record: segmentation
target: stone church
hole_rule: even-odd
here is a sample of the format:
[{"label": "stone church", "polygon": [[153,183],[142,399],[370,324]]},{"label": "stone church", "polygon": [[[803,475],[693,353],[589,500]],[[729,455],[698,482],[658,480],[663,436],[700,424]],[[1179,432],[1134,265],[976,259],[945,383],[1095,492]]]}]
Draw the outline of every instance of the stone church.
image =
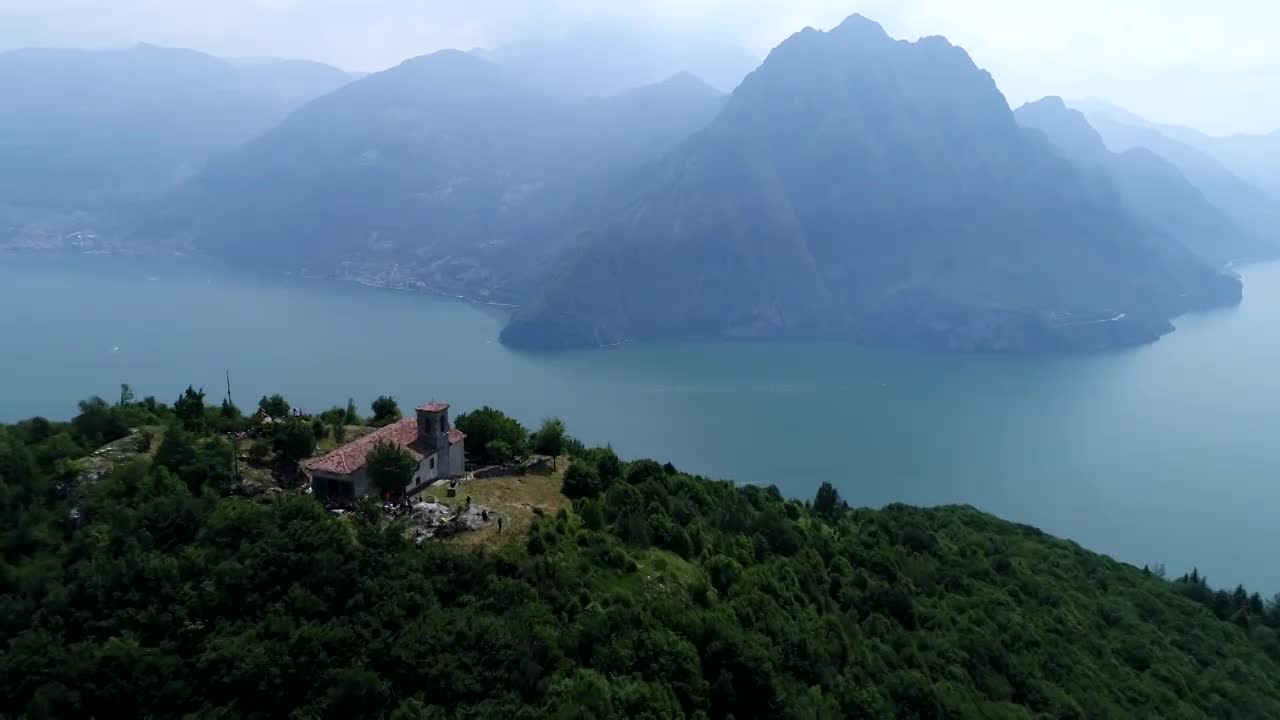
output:
[{"label": "stone church", "polygon": [[405,449],[419,465],[408,490],[412,493],[437,479],[461,476],[465,471],[465,434],[450,425],[449,404],[431,402],[416,408],[414,417],[403,419],[344,445],[322,456],[306,460],[299,466],[310,480],[313,495],[322,498],[354,498],[378,494],[366,474],[366,455],[378,443],[392,443]]}]

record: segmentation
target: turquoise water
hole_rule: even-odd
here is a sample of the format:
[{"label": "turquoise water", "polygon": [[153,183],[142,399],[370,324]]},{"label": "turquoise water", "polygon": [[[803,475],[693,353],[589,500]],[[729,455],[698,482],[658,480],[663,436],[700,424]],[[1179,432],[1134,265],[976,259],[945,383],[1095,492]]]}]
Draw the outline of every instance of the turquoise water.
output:
[{"label": "turquoise water", "polygon": [[497,344],[503,312],[417,294],[287,278],[261,278],[234,274],[194,261],[0,256],[0,419],[74,415],[76,401],[93,393],[114,400],[121,382],[170,401],[190,382],[220,397],[228,369],[238,404],[250,408],[263,393],[280,392],[306,409],[323,409],[354,396],[363,407],[379,394],[394,394],[404,406],[435,398],[463,409],[492,403],[530,423],[557,414],[586,442],[609,443],[626,456],[651,456],[703,474],[779,486],[785,494],[809,498],[822,480],[830,480],[854,504],[876,506],[895,501],[923,504],[964,503],[1039,527],[1132,563],[1166,563],[1171,573],[1198,567],[1217,585],[1243,581],[1266,593],[1280,591],[1280,567],[1269,552],[1279,546],[1280,398],[1280,264],[1245,269],[1246,301],[1237,309],[1182,318],[1176,333],[1149,347],[1088,357],[1016,358],[923,355],[817,343],[640,346],[574,354],[524,355]]}]

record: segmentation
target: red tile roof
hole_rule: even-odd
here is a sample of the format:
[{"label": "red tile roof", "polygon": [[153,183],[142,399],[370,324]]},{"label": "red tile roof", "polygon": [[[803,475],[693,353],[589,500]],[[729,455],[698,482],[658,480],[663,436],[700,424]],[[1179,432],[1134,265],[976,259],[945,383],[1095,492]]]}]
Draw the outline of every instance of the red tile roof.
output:
[{"label": "red tile roof", "polygon": [[448,436],[448,445],[454,445],[460,443],[466,438],[466,434],[455,428],[449,431]]},{"label": "red tile roof", "polygon": [[345,475],[357,472],[365,466],[367,453],[376,445],[382,442],[388,442],[404,447],[418,462],[424,458],[423,449],[417,446],[417,418],[406,418],[346,444],[320,457],[308,459],[300,464],[302,468],[309,471],[321,471]]},{"label": "red tile roof", "polygon": [[432,403],[425,404],[416,408],[416,410],[431,413],[442,412],[448,410],[450,406],[445,403],[430,402]]}]

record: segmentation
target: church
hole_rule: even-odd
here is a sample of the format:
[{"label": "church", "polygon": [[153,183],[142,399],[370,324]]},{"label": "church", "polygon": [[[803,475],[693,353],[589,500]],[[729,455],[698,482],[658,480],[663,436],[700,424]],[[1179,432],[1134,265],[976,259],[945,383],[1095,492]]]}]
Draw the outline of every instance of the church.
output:
[{"label": "church", "polygon": [[363,497],[377,493],[366,473],[366,458],[370,450],[379,443],[390,443],[404,448],[419,465],[407,491],[412,493],[438,479],[462,476],[465,472],[465,434],[450,425],[448,404],[432,402],[416,408],[414,417],[402,419],[346,444],[322,456],[309,459],[300,464],[300,468],[309,479],[313,494],[320,498],[348,498]]}]

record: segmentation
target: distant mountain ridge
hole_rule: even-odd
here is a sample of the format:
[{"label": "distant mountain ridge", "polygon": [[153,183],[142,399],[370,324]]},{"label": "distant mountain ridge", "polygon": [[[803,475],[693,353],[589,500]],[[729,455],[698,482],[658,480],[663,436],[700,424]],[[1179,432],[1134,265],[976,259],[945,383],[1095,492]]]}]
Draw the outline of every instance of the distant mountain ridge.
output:
[{"label": "distant mountain ridge", "polygon": [[1191,308],[1238,302],[1241,286],[1186,253],[1156,251],[1113,189],[1094,185],[1039,137],[1021,129],[990,75],[976,67],[965,51],[936,36],[913,43],[892,40],[879,25],[856,14],[828,33],[807,29],[786,40],[734,92],[718,117],[633,185],[625,210],[599,223],[561,272],[541,284],[546,290],[516,314],[502,336],[511,345],[543,348],[605,345],[631,340],[802,337],[833,337],[950,350],[1017,352],[1089,349],[1151,340],[1169,329],[1168,318]]},{"label": "distant mountain ridge", "polygon": [[1212,155],[1238,175],[1264,191],[1276,202],[1280,202],[1280,131],[1265,134],[1247,135],[1235,135],[1227,137],[1210,137],[1193,131],[1189,133],[1177,133],[1174,137]]},{"label": "distant mountain ridge", "polygon": [[1201,191],[1209,202],[1221,210],[1248,234],[1260,248],[1280,247],[1280,199],[1269,194],[1230,169],[1213,153],[1179,139],[1195,133],[1156,125],[1122,108],[1097,100],[1072,101],[1080,108],[1111,149],[1120,152],[1138,147],[1148,149],[1173,164],[1193,184]]},{"label": "distant mountain ridge", "polygon": [[1041,130],[1066,158],[1086,171],[1101,171],[1115,187],[1131,211],[1155,232],[1181,244],[1215,266],[1223,266],[1236,262],[1274,257],[1278,252],[1276,246],[1268,246],[1251,236],[1211,203],[1175,166],[1146,148],[1136,147],[1121,153],[1112,153],[1081,112],[1070,108],[1057,96],[1022,105],[1014,114],[1022,125]]},{"label": "distant mountain ridge", "polygon": [[394,68],[362,78],[299,109],[282,124],[238,150],[216,160],[139,222],[139,234],[155,239],[180,238],[203,251],[237,261],[387,284],[425,285],[452,293],[509,302],[520,295],[511,285],[525,278],[527,269],[572,235],[574,207],[591,199],[613,177],[662,154],[714,116],[724,96],[692,76],[682,75],[611,98],[574,101],[555,98],[515,81],[497,65],[460,51],[444,51],[406,61]]},{"label": "distant mountain ridge", "polygon": [[122,208],[145,202],[197,172],[212,155],[235,148],[284,119],[294,107],[344,84],[348,78],[341,70],[317,63],[283,60],[238,64],[190,50],[141,45],[119,50],[26,49],[0,53],[0,207],[22,224],[24,216],[85,213],[115,217]]},{"label": "distant mountain ridge", "polygon": [[693,37],[662,29],[597,22],[578,27],[565,33],[529,37],[492,49],[474,49],[472,53],[501,67],[512,80],[552,96],[573,99],[613,96],[636,87],[655,84],[679,73],[692,74],[722,92],[732,91],[746,75],[759,65],[759,59],[740,47],[704,37]]},{"label": "distant mountain ridge", "polygon": [[1241,178],[1267,193],[1274,200],[1280,203],[1280,130],[1267,133],[1240,133],[1224,136],[1213,136],[1192,128],[1153,122],[1121,107],[1103,100],[1091,98],[1077,102],[1088,114],[1102,116],[1124,124],[1150,128],[1174,140],[1211,156]]}]

